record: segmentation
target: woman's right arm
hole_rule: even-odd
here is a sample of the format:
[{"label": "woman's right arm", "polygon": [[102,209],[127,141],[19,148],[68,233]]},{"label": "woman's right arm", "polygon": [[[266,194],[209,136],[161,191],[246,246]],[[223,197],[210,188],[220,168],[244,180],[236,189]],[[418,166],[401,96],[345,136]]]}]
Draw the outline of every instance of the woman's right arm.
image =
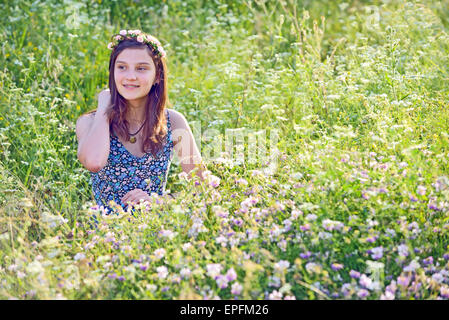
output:
[{"label": "woman's right arm", "polygon": [[109,120],[105,113],[110,105],[110,95],[109,90],[104,90],[99,94],[98,101],[98,106],[97,111],[93,114],[83,115],[78,118],[76,125],[76,133],[78,141],[78,150],[77,155],[79,160],[86,169],[92,172],[98,172],[106,165],[109,154],[110,141]]}]

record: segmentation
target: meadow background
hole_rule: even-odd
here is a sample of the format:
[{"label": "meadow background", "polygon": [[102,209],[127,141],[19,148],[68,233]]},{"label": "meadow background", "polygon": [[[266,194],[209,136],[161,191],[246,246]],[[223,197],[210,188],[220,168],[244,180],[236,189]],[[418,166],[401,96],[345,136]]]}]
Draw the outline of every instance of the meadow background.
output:
[{"label": "meadow background", "polygon": [[[136,1],[2,1],[0,13],[0,299],[449,299],[449,180],[448,176],[449,118],[448,104],[449,82],[449,1],[301,1]],[[180,166],[172,165],[166,189],[180,193],[176,199],[156,197],[134,217],[126,213],[103,217],[93,201],[88,173],[76,159],[75,121],[81,114],[96,107],[96,96],[107,84],[110,36],[122,29],[141,29],[159,38],[167,53],[170,105],[202,128],[229,129],[279,130],[277,170],[271,173],[263,169],[270,164],[256,164],[207,161],[207,167],[220,181],[209,179],[202,183],[182,179]],[[99,218],[98,229],[90,224],[93,213]]]}]

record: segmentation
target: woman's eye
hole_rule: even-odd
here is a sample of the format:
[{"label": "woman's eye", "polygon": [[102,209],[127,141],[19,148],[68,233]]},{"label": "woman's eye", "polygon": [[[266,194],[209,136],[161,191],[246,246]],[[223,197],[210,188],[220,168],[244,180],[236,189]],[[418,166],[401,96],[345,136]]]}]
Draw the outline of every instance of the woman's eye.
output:
[{"label": "woman's eye", "polygon": [[[117,68],[122,70],[123,68],[124,70],[125,66],[118,66]],[[139,67],[138,70],[145,70],[147,69],[143,67]]]}]

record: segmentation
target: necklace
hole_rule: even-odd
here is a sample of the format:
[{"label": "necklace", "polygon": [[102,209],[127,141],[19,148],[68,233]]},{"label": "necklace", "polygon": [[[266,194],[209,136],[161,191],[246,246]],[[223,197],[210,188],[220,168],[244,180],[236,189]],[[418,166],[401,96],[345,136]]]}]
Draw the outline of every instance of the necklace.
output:
[{"label": "necklace", "polygon": [[139,127],[138,131],[133,134],[132,134],[128,132],[129,135],[131,136],[129,141],[131,142],[129,143],[134,143],[136,142],[136,138],[135,135],[137,135],[143,127],[146,121],[144,121],[140,128]]}]

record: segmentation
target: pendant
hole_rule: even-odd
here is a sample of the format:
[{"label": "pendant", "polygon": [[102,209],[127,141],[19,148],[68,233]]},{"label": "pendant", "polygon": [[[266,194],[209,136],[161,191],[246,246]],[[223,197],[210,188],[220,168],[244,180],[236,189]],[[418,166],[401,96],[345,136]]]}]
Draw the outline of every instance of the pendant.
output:
[{"label": "pendant", "polygon": [[130,137],[130,141],[129,139],[130,143],[135,143],[136,141],[136,137],[132,136],[134,137]]}]

